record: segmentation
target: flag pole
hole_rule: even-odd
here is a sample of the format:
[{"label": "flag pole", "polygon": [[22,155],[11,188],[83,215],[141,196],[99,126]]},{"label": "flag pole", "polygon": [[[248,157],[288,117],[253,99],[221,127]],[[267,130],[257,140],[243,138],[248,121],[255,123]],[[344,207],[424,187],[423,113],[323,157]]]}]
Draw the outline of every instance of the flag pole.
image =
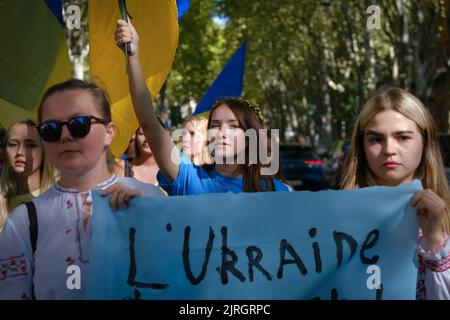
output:
[{"label": "flag pole", "polygon": [[[126,0],[118,0],[119,4],[119,9],[121,16],[121,18],[127,22],[128,22],[128,12],[126,4]],[[128,42],[124,44],[125,61],[126,67],[126,72],[128,75],[128,56],[131,52],[131,46]]]}]

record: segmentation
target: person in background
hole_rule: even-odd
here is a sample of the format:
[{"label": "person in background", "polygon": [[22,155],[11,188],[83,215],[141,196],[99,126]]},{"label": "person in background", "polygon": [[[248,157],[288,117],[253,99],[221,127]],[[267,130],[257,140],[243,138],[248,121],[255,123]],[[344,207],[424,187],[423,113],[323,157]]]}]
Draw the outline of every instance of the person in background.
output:
[{"label": "person in background", "polygon": [[0,173],[1,175],[4,158],[4,140],[6,132],[5,132],[4,128],[0,126]]},{"label": "person in background", "polygon": [[10,212],[14,210],[18,205],[29,201],[35,197],[48,190],[55,182],[55,174],[53,168],[48,161],[35,122],[31,120],[23,120],[15,123],[7,130],[4,141],[5,149],[5,155],[3,163],[3,169],[0,178],[0,231]]},{"label": "person in background", "polygon": [[184,122],[183,127],[185,130],[184,134],[182,138],[181,148],[184,155],[190,159],[192,163],[198,166],[202,166],[206,164],[210,164],[213,162],[208,155],[207,144],[207,134],[208,120],[201,116],[189,116]]}]

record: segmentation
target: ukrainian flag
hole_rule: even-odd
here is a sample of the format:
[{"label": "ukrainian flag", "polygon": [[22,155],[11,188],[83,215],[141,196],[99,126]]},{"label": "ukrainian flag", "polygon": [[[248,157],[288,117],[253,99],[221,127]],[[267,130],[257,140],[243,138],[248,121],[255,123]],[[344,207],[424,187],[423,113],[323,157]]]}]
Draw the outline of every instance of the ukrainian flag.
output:
[{"label": "ukrainian flag", "polygon": [[246,56],[247,41],[245,40],[239,48],[233,55],[213,82],[198,104],[193,115],[201,115],[208,119],[209,116],[209,112],[212,108],[215,102],[223,98],[242,95]]},{"label": "ukrainian flag", "polygon": [[[124,55],[115,45],[114,36],[116,21],[120,16],[118,1],[104,0],[89,0],[89,42],[90,50],[89,57],[91,80],[104,88],[110,96],[112,107],[112,115],[118,129],[111,147],[113,153],[118,159],[122,155],[129,143],[131,137],[138,127],[138,122],[133,111],[128,85]],[[127,0],[128,13],[133,17],[132,22],[139,34],[140,41],[139,46],[141,62],[145,78],[153,99],[157,96],[167,77],[173,61],[178,41],[178,17],[176,0]]]},{"label": "ukrainian flag", "polygon": [[69,59],[63,20],[61,0],[2,0],[0,4],[0,24],[2,49],[0,55],[0,124],[7,127],[16,121],[26,118],[36,119],[36,108],[42,95],[47,88],[52,85],[70,78],[71,74],[71,67]]}]

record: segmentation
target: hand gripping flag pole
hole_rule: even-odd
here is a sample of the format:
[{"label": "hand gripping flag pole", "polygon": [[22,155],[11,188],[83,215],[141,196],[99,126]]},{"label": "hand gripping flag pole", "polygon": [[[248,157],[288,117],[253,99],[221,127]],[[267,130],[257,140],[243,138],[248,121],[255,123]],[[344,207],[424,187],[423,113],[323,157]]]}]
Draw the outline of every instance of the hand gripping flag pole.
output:
[{"label": "hand gripping flag pole", "polygon": [[[119,9],[121,16],[121,18],[127,22],[128,22],[128,17],[129,15],[126,4],[126,0],[118,0],[119,4]],[[128,56],[131,52],[131,47],[130,43],[125,43],[124,48],[125,58],[126,70],[127,75],[128,73]]]}]

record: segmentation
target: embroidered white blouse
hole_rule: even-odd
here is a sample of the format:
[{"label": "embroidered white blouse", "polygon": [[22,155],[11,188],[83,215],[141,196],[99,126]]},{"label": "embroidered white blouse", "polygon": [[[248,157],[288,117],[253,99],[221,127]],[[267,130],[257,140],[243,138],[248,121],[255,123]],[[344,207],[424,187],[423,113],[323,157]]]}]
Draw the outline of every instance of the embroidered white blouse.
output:
[{"label": "embroidered white blouse", "polygon": [[[96,210],[90,210],[92,200],[90,191],[81,193],[76,190],[66,189],[56,184],[53,187],[33,201],[36,207],[38,222],[38,237],[34,257],[31,248],[28,213],[25,205],[18,206],[11,214],[0,234],[0,299],[31,299],[34,289],[35,299],[84,299],[89,261],[92,232],[90,222],[85,228],[82,217]],[[110,179],[98,185],[96,189],[104,189],[116,183],[120,183],[140,191],[142,196],[164,196],[157,187],[143,183],[131,178],[123,178],[113,175]],[[69,290],[66,282],[70,275],[66,273],[69,265],[76,265],[80,267],[81,273],[81,289]]]},{"label": "embroidered white blouse", "polygon": [[445,241],[444,245],[433,252],[429,250],[426,239],[420,233],[418,244],[419,263],[417,285],[416,298],[422,300],[450,300],[450,237],[445,234]]}]

